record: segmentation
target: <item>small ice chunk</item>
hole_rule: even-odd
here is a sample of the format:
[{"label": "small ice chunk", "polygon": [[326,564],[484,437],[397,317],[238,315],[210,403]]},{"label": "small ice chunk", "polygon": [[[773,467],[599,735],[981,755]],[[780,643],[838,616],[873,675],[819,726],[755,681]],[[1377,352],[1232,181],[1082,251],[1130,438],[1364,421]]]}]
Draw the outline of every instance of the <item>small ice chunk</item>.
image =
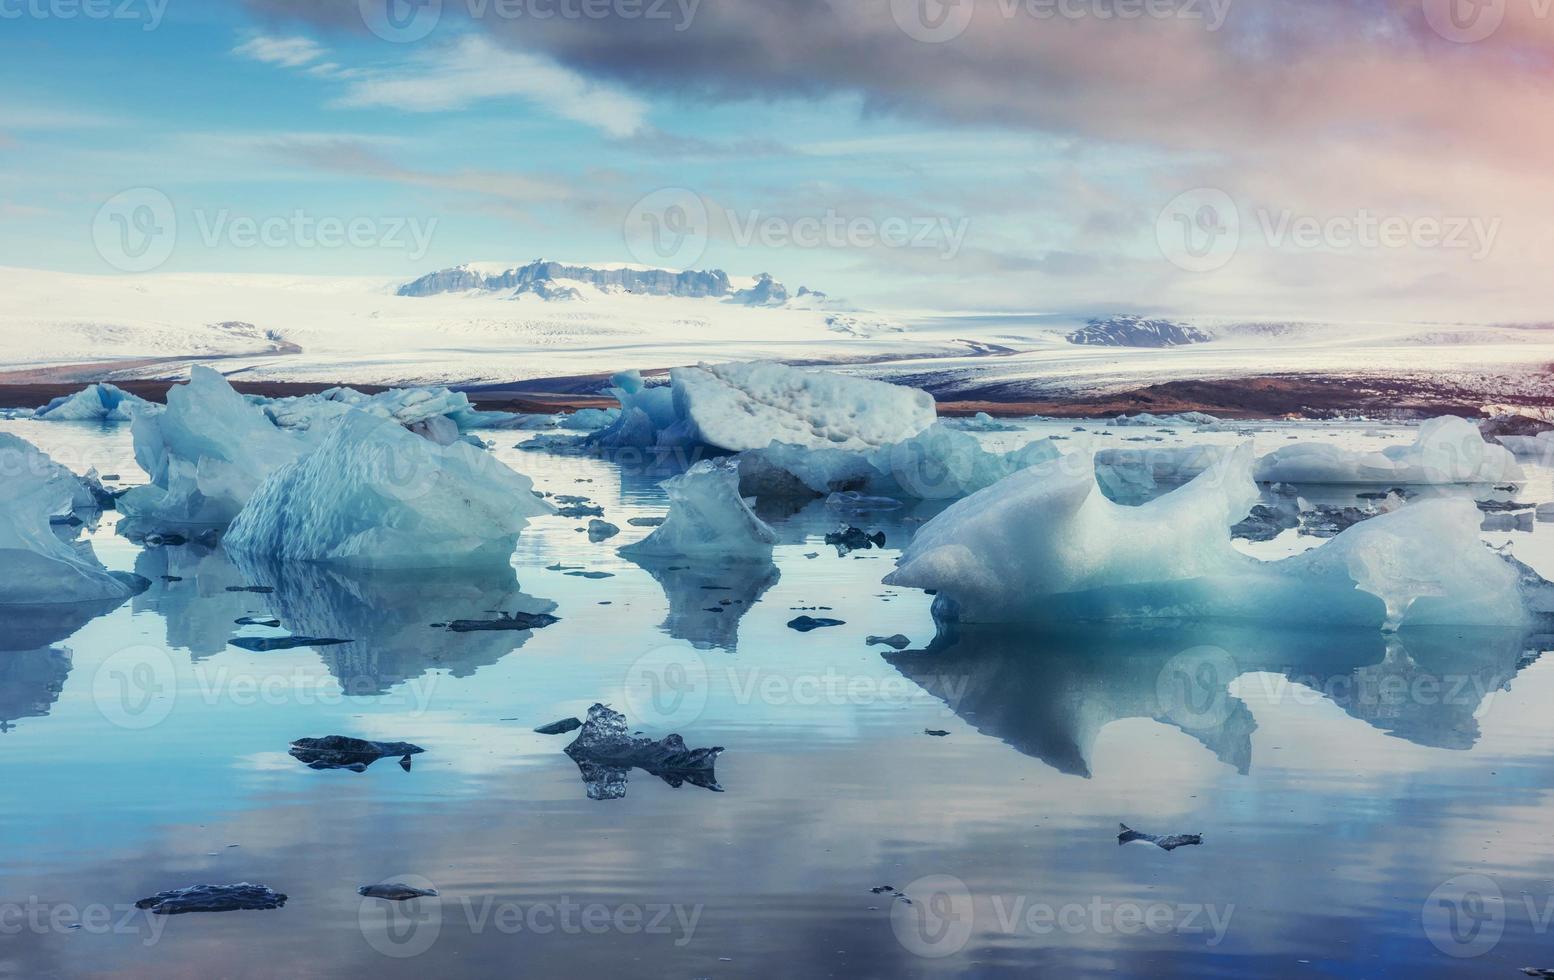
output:
[{"label": "small ice chunk", "polygon": [[409,743],[399,742],[385,743],[335,735],[321,738],[301,738],[291,744],[290,755],[314,770],[348,769],[363,772],[375,762],[384,758],[406,758],[426,751],[420,747]]},{"label": "small ice chunk", "polygon": [[200,912],[216,912],[278,909],[284,906],[289,897],[265,886],[243,882],[235,884],[217,886],[199,885],[162,892],[136,902],[136,908],[160,915],[171,915]]},{"label": "small ice chunk", "polygon": [[591,519],[587,527],[587,535],[591,543],[598,543],[620,534],[620,529],[617,525],[598,519]]},{"label": "small ice chunk", "polygon": [[1183,846],[1202,845],[1202,839],[1200,834],[1181,834],[1160,836],[1136,831],[1123,824],[1119,824],[1118,845],[1136,842],[1144,842],[1154,844],[1164,850],[1170,851]]},{"label": "small ice chunk", "polygon": [[592,799],[615,799],[625,796],[626,774],[632,768],[640,768],[676,787],[686,783],[720,792],[715,773],[715,762],[724,749],[720,747],[689,749],[680,735],[672,734],[657,741],[644,737],[633,737],[629,732],[625,716],[600,703],[589,708],[588,716],[577,737],[564,751],[579,767]]},{"label": "small ice chunk", "polygon": [[663,483],[670,500],[670,511],[663,524],[641,541],[621,548],[621,554],[633,557],[686,555],[711,557],[769,559],[777,537],[774,531],[757,517],[740,494],[738,464],[731,457],[699,461],[684,474]]}]

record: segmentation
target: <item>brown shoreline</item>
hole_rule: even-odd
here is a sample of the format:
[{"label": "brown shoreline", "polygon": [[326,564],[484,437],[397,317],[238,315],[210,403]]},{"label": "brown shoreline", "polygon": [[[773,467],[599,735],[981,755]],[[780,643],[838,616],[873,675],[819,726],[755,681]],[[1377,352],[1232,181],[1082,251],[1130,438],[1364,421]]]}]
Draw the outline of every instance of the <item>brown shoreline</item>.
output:
[{"label": "brown shoreline", "polygon": [[[1532,393],[1516,398],[1395,378],[1340,378],[1324,376],[1271,375],[1219,380],[1210,379],[1171,381],[1122,391],[1041,398],[1001,398],[996,391],[967,393],[972,397],[945,397],[938,401],[939,414],[952,417],[985,412],[998,418],[1042,415],[1067,418],[1104,417],[1142,412],[1160,414],[1199,411],[1229,419],[1328,418],[1347,414],[1407,418],[1442,414],[1483,415],[1486,404],[1554,408],[1554,393]],[[530,413],[548,413],[615,406],[613,397],[586,392],[603,381],[603,375],[538,380],[502,385],[452,386],[467,393],[475,407],[484,410]],[[87,375],[72,372],[67,380],[8,383],[0,379],[0,408],[35,408],[92,383]],[[340,386],[332,383],[256,382],[228,378],[239,393],[276,397],[307,395]],[[104,379],[148,401],[164,401],[173,380],[117,380],[108,376]],[[368,394],[384,390],[387,386],[349,385]]]}]

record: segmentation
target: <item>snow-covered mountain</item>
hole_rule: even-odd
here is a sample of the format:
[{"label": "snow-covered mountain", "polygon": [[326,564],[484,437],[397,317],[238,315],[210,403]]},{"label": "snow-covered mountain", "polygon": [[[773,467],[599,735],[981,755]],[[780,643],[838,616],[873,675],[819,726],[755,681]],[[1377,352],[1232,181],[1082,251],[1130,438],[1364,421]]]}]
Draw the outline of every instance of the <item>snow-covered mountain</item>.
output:
[{"label": "snow-covered mountain", "polygon": [[[758,274],[750,286],[740,289],[723,269],[678,271],[633,265],[577,265],[539,259],[525,265],[502,268],[490,264],[472,263],[433,272],[400,287],[396,294],[406,297],[427,297],[455,293],[495,293],[514,298],[531,294],[547,301],[577,301],[596,293],[669,297],[721,299],[752,306],[784,305],[790,297],[786,287],[767,273]],[[800,295],[817,295],[801,286]]]},{"label": "snow-covered mountain", "polygon": [[1194,326],[1165,319],[1146,318],[1132,313],[1102,318],[1091,318],[1083,328],[1066,335],[1067,342],[1078,345],[1136,348],[1162,348],[1209,342],[1215,338]]}]

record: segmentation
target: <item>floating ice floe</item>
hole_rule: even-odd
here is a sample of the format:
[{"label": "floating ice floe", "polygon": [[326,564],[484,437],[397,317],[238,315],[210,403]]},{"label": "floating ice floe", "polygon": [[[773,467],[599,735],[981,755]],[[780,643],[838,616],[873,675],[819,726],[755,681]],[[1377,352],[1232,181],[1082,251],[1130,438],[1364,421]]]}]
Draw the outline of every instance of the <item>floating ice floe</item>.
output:
[{"label": "floating ice floe", "polygon": [[735,452],[763,448],[775,442],[815,449],[865,450],[901,442],[933,424],[937,413],[931,396],[919,390],[822,371],[799,369],[773,362],[747,362],[673,369],[668,387],[645,387],[635,371],[615,376],[613,392],[621,402],[621,415],[614,425],[595,434],[594,443],[608,448],[704,445]]},{"label": "floating ice floe", "polygon": [[682,475],[663,482],[670,501],[670,511],[665,521],[643,540],[619,549],[621,554],[633,558],[696,556],[726,559],[769,560],[778,535],[751,510],[749,503],[740,496],[738,464],[732,458],[699,461]]},{"label": "floating ice floe", "polygon": [[42,605],[124,600],[144,590],[149,583],[138,576],[109,571],[100,564],[88,542],[73,544],[63,540],[51,525],[51,518],[73,512],[83,487],[81,480],[21,438],[0,433],[0,605]]},{"label": "floating ice floe", "polygon": [[613,425],[620,417],[621,413],[620,409],[607,409],[585,408],[573,412],[555,417],[558,427],[565,430],[584,432],[596,432]]},{"label": "floating ice floe", "polygon": [[1176,426],[1213,427],[1222,425],[1222,420],[1212,415],[1195,411],[1162,416],[1144,412],[1132,416],[1120,415],[1110,420],[1107,424],[1112,426],[1131,427],[1171,427]]},{"label": "floating ice floe", "polygon": [[135,411],[157,411],[158,406],[111,384],[101,383],[91,385],[74,394],[57,398],[35,411],[31,417],[39,420],[60,421],[130,421]]},{"label": "floating ice floe", "polygon": [[988,450],[971,435],[936,423],[908,439],[867,451],[810,448],[778,443],[739,456],[743,488],[758,497],[798,496],[853,492],[904,499],[954,499],[972,494],[1030,466],[1057,458],[1062,453],[1050,439],[1037,440],[1005,454]]},{"label": "floating ice floe", "polygon": [[1262,482],[1359,485],[1504,483],[1520,481],[1524,475],[1511,450],[1486,441],[1475,425],[1461,418],[1446,416],[1423,422],[1413,445],[1389,447],[1379,452],[1356,451],[1321,443],[1298,443],[1281,448],[1259,460],[1255,477]]},{"label": "floating ice floe", "polygon": [[1266,563],[1237,551],[1231,544],[1231,526],[1246,517],[1258,499],[1249,446],[1243,446],[1183,487],[1134,508],[1116,504],[1100,493],[1089,458],[1072,456],[1029,469],[953,505],[920,530],[885,583],[936,591],[935,615],[974,624],[1080,620],[1221,619],[1395,627],[1402,625],[1512,626],[1527,622],[1534,591],[1542,604],[1549,583],[1528,580],[1521,565],[1488,549],[1479,538],[1480,513],[1470,500],[1422,501],[1351,527],[1310,552]]},{"label": "floating ice floe", "polygon": [[1020,431],[1021,426],[1001,421],[984,412],[978,412],[975,416],[967,418],[953,418],[943,420],[941,424],[954,429],[971,432],[1003,432]]},{"label": "floating ice floe", "polygon": [[150,478],[150,484],[130,489],[118,500],[119,511],[146,528],[227,525],[271,472],[307,453],[324,435],[280,428],[263,411],[235,391],[218,372],[196,365],[187,384],[169,389],[166,410],[136,412],[132,424],[136,461]]},{"label": "floating ice floe", "polygon": [[465,393],[442,388],[396,388],[369,395],[350,388],[339,387],[316,394],[289,398],[251,398],[279,428],[306,431],[319,429],[351,410],[389,419],[443,445],[449,444],[474,428],[522,428],[524,417],[498,412],[482,412],[474,409]]},{"label": "floating ice floe", "polygon": [[552,513],[552,507],[534,496],[531,481],[489,455],[459,441],[445,446],[421,437],[385,418],[349,411],[311,454],[278,467],[253,494],[233,523],[223,543],[231,553],[379,568],[456,565],[508,558],[529,518]]}]

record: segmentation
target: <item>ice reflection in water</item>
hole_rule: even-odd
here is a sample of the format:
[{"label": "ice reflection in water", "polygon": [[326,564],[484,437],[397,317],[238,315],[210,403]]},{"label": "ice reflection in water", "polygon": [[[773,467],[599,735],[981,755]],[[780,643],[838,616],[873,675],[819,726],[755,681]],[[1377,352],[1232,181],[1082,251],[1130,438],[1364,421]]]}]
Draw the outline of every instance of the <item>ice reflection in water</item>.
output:
[{"label": "ice reflection in water", "polygon": [[[648,533],[626,521],[665,512],[656,482],[674,471],[512,451],[513,434],[497,434],[499,452],[553,493],[588,495],[624,533],[595,546],[566,519],[541,519],[521,539],[513,568],[454,576],[364,577],[317,568],[240,567],[207,545],[144,548],[116,534],[111,514],[91,538],[107,566],[150,578],[151,589],[120,607],[0,612],[0,743],[0,903],[113,904],[196,883],[264,882],[291,896],[284,911],[211,917],[102,935],[46,928],[3,937],[4,969],[28,976],[296,975],[481,976],[509,971],[517,955],[535,976],[603,972],[701,976],[1265,975],[1505,975],[1550,961],[1542,910],[1554,872],[1546,813],[1554,782],[1548,637],[1484,631],[1306,632],[1191,625],[1050,635],[963,633],[933,641],[925,596],[881,587],[879,579],[933,505],[851,520],[887,535],[888,547],[839,557],[820,542],[844,517],[820,504],[762,507],[782,538],[769,567],[639,567],[613,550]],[[653,740],[678,731],[690,746],[722,746],[719,795],[638,774],[623,799],[591,800],[562,737],[537,736],[532,727],[585,712],[595,700],[610,703]],[[1009,912],[1039,904],[1090,909],[1095,902],[1235,909],[1225,935],[1104,929],[1034,932]],[[1473,957],[1448,956],[1422,909],[1461,875],[1484,875],[1499,892],[1499,940]],[[963,884],[973,903],[963,945],[935,956],[895,926],[894,901],[869,891],[888,882],[911,895],[946,877]],[[564,899],[610,910],[679,907],[696,926],[667,933],[501,931],[499,910],[559,909]],[[361,884],[424,879],[440,891],[438,930],[416,957],[383,954],[382,909],[362,910]],[[422,745],[411,773],[383,764],[347,781],[307,769],[285,754],[294,738],[334,734]],[[626,680],[662,649],[704,664],[695,710],[666,722],[631,709]],[[66,459],[134,477],[124,428],[27,425],[25,434]],[[156,656],[151,716],[128,716],[115,705],[125,652]],[[450,633],[431,624],[553,609],[561,622],[533,633]],[[1171,853],[1116,845],[1118,822],[1154,833],[1203,832],[1204,845]],[[254,654],[228,646],[234,634],[348,638],[348,645]],[[1554,539],[1536,532],[1488,536],[1554,575]],[[800,636],[782,624],[819,605],[847,626]],[[884,655],[864,639],[901,632],[925,649]],[[1516,499],[1554,500],[1548,471],[1539,467]],[[612,575],[587,580],[545,570],[558,562]],[[1309,499],[1352,504],[1353,492],[1311,489]],[[243,616],[279,619],[278,629],[237,625]]]}]

